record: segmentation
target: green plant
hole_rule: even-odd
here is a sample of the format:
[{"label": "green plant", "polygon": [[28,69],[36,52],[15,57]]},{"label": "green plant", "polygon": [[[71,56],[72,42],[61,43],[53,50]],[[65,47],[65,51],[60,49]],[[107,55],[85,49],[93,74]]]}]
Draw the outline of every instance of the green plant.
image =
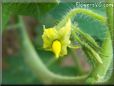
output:
[{"label": "green plant", "polygon": [[[19,21],[17,25],[15,26],[19,28],[18,30],[21,32],[21,35],[19,34],[20,35],[23,53],[24,56],[26,61],[31,68],[31,70],[35,73],[37,77],[41,79],[41,81],[45,84],[54,84],[58,83],[65,84],[67,83],[68,84],[72,82],[73,83],[81,83],[79,82],[88,83],[96,83],[105,82],[106,80],[105,78],[107,77],[107,79],[109,78],[107,74],[108,74],[108,71],[111,66],[113,58],[113,50],[112,41],[111,37],[114,37],[111,35],[113,35],[112,31],[113,27],[112,28],[113,24],[111,24],[112,26],[109,26],[110,29],[107,29],[106,33],[105,38],[103,41],[101,46],[97,43],[93,37],[86,33],[81,30],[80,29],[77,24],[73,24],[71,21],[71,34],[73,38],[73,40],[71,40],[71,44],[73,41],[77,41],[79,43],[79,47],[81,47],[87,56],[89,60],[93,61],[92,62],[91,64],[93,67],[90,73],[91,74],[86,74],[72,77],[68,76],[64,76],[52,73],[53,72],[49,71],[47,67],[45,66],[40,57],[35,50],[30,40],[26,31],[26,28],[24,24],[23,17],[18,15],[17,17]],[[70,19],[71,19],[78,14],[84,14],[89,16],[94,20],[96,20],[102,24],[105,25],[108,23],[107,22],[106,18],[90,10],[79,8],[75,8],[71,10],[62,18],[62,20],[54,27],[57,31],[58,30],[64,26],[68,21]],[[113,16],[109,17],[110,16],[107,16],[109,20],[109,24],[111,20]],[[68,35],[68,39],[69,41],[69,37]],[[109,12],[106,13],[109,14]],[[110,10],[109,8],[108,10]]]}]

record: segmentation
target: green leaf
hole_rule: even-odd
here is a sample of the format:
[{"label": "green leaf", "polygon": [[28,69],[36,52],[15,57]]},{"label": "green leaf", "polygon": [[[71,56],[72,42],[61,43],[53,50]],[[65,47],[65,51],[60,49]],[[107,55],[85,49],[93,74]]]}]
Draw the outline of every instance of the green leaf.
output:
[{"label": "green leaf", "polygon": [[56,3],[3,3],[2,6],[3,14],[2,18],[3,16],[3,28],[4,28],[9,19],[9,16],[12,15],[21,15],[28,16],[32,16],[38,19],[45,15],[48,11],[56,6]]}]

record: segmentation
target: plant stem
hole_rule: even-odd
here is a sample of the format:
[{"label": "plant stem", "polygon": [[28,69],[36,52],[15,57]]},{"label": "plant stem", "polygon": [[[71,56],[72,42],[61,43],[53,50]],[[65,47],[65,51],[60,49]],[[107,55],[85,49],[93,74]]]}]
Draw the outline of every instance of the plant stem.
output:
[{"label": "plant stem", "polygon": [[111,63],[113,60],[113,51],[111,39],[109,31],[108,31],[105,39],[103,43],[101,51],[102,55],[101,55],[103,63],[104,64],[97,64],[95,68],[93,69],[91,74],[90,75],[87,80],[87,83],[93,83],[104,82],[105,78],[105,76],[107,72],[110,67]]},{"label": "plant stem", "polygon": [[[106,7],[107,18],[107,22],[111,36],[112,40],[113,45],[114,43],[114,23],[113,25],[114,21],[114,7],[111,7],[113,6],[110,6]],[[108,4],[112,4],[114,6],[114,4],[113,0],[106,0],[107,5]]]},{"label": "plant stem", "polygon": [[[110,64],[111,64],[113,56],[113,52],[111,39],[109,31],[107,31],[106,39],[105,39],[101,48],[102,48],[101,51],[102,57],[101,55],[103,63],[104,64],[97,64],[95,68],[94,67],[90,75],[86,81],[88,83],[92,83],[103,82],[106,74],[108,70]],[[100,23],[105,24],[107,23],[106,18],[89,10],[80,8],[76,8],[76,9],[71,10],[64,18],[56,27],[57,28],[59,28],[65,24],[68,20],[70,17],[70,19],[80,13],[85,14],[90,16],[94,19],[99,21]],[[109,19],[112,24],[111,20],[112,21],[113,20]],[[79,41],[80,41],[80,39],[76,39]],[[108,13],[110,14],[109,11]]]},{"label": "plant stem", "polygon": [[19,16],[19,20],[20,28],[19,28],[21,35],[20,34],[21,38],[22,46],[23,53],[25,60],[29,66],[30,66],[32,70],[37,76],[38,77],[45,83],[46,83],[50,80],[49,76],[50,78],[51,74],[48,70],[47,72],[47,69],[43,63],[42,62],[40,58],[37,54],[30,40],[26,31],[26,28],[24,24],[23,20],[21,16]]},{"label": "plant stem", "polygon": [[[104,82],[105,81],[105,77],[107,72],[110,67],[113,57],[113,52],[111,39],[109,31],[107,31],[106,37],[104,41],[103,42],[100,52],[101,52],[101,56],[103,64],[96,64],[89,76],[86,81],[88,83],[93,83]],[[76,39],[77,39],[80,44],[81,42],[81,41],[76,35],[74,31],[73,30],[73,35],[75,38]]]},{"label": "plant stem", "polygon": [[70,19],[68,18],[72,19],[74,16],[78,16],[76,15],[81,13],[87,15],[88,15],[94,19],[99,21],[104,24],[106,24],[106,18],[90,10],[85,9],[81,8],[76,8],[74,9],[73,9],[69,12],[68,13],[60,22],[60,23],[55,27],[59,29],[61,27],[65,24],[66,24],[66,22]]}]

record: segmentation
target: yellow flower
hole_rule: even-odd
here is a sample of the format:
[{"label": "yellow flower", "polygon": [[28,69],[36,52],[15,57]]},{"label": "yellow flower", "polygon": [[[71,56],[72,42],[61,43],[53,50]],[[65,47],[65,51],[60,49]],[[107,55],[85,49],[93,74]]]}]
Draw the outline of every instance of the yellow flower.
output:
[{"label": "yellow flower", "polygon": [[43,43],[43,47],[46,51],[47,50],[51,51],[55,54],[56,58],[59,58],[59,56],[63,56],[67,54],[67,48],[70,43],[70,39],[71,29],[71,23],[70,18],[67,23],[66,22],[65,26],[61,27],[63,28],[58,29],[54,27],[50,28],[46,28],[48,29],[44,28],[43,36],[42,34]]}]

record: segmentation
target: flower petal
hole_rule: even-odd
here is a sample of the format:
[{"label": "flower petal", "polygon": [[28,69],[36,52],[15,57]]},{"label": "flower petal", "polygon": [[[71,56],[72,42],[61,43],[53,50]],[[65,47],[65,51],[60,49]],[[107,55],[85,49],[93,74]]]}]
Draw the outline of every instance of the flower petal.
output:
[{"label": "flower petal", "polygon": [[44,29],[44,32],[42,36],[43,42],[43,48],[47,49],[51,49],[51,47],[53,40],[55,40],[57,37],[57,32],[55,28],[47,28],[49,29]]},{"label": "flower petal", "polygon": [[59,31],[59,35],[63,37],[63,40],[65,38],[69,39],[70,38],[71,30],[71,20],[69,19],[67,23],[66,23],[64,27],[62,27]]}]

